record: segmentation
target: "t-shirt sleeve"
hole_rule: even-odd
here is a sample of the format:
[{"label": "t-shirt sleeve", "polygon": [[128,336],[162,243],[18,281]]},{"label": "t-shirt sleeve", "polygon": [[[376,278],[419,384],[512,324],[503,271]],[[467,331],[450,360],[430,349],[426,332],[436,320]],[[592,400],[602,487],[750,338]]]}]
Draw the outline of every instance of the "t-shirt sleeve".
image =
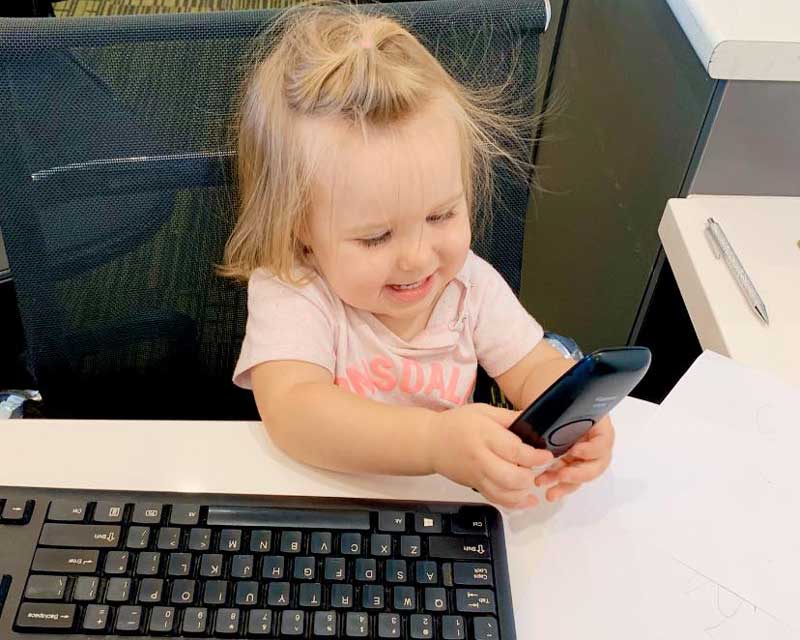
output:
[{"label": "t-shirt sleeve", "polygon": [[543,330],[539,323],[527,312],[502,276],[488,263],[476,257],[472,281],[476,290],[473,333],[477,359],[488,375],[494,378],[506,372],[526,356],[543,338]]},{"label": "t-shirt sleeve", "polygon": [[252,274],[248,284],[247,306],[248,312],[245,335],[232,381],[242,388],[252,389],[250,374],[252,368],[260,363],[278,360],[294,360],[307,362],[324,367],[333,373],[335,369],[333,311],[330,300],[317,280],[300,287],[288,284],[268,273],[257,270]]}]

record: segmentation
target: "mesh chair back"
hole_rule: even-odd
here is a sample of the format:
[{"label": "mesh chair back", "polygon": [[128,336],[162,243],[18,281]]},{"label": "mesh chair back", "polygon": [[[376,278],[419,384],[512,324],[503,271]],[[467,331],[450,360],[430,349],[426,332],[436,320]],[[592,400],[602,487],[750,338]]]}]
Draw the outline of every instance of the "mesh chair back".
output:
[{"label": "mesh chair back", "polygon": [[[214,275],[234,219],[235,188],[230,178],[233,152],[228,141],[235,91],[243,77],[253,39],[279,15],[278,10],[77,19],[0,19],[0,219],[26,335],[29,361],[45,401],[47,415],[57,417],[172,418],[257,418],[251,393],[234,388],[230,378],[243,336],[246,313],[246,288]],[[444,0],[375,5],[368,9],[398,17],[411,28],[457,78],[469,82],[500,82],[514,69],[509,97],[529,113],[533,108],[538,39],[545,25],[545,0]],[[491,261],[518,291],[528,188],[500,174],[495,224],[475,250]]]}]

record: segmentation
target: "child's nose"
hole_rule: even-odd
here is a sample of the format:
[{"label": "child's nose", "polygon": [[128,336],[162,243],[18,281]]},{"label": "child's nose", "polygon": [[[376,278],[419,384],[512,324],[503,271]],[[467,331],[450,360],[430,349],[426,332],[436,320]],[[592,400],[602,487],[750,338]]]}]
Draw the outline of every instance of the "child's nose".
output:
[{"label": "child's nose", "polygon": [[423,239],[418,239],[404,243],[401,247],[397,262],[399,269],[406,272],[415,272],[429,265],[431,248],[427,242]]}]

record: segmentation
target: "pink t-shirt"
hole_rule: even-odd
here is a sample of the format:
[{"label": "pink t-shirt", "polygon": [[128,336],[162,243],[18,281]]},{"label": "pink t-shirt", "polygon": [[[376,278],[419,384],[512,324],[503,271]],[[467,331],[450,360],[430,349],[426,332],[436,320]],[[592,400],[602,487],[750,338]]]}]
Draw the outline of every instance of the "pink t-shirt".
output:
[{"label": "pink t-shirt", "polygon": [[285,283],[264,269],[253,271],[248,284],[248,317],[245,336],[233,379],[236,385],[251,389],[250,371],[256,364],[277,360],[296,360],[316,364],[330,371],[336,384],[359,395],[392,404],[420,406],[438,410],[450,409],[471,400],[478,362],[492,378],[506,372],[532,350],[543,337],[543,329],[526,311],[500,274],[487,262],[470,252],[461,270],[446,287],[437,303],[425,329],[410,341],[403,340],[386,327],[371,313],[351,307],[340,300],[321,276],[299,288]]}]

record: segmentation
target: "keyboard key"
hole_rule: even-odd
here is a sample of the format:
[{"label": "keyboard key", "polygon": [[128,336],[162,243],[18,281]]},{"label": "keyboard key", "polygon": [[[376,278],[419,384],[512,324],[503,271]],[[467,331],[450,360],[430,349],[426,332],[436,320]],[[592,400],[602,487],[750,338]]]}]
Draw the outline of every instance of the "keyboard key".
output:
[{"label": "keyboard key", "polygon": [[265,556],[263,559],[262,566],[261,577],[265,579],[279,580],[283,579],[284,575],[285,560],[283,556]]},{"label": "keyboard key", "polygon": [[152,610],[148,629],[150,633],[168,634],[172,632],[175,621],[175,610],[173,607],[159,606],[155,606]]},{"label": "keyboard key", "polygon": [[210,580],[205,583],[203,599],[203,604],[211,606],[221,606],[226,604],[228,584],[226,580]]},{"label": "keyboard key", "polygon": [[130,597],[130,593],[132,582],[130,578],[122,578],[117,577],[109,579],[105,596],[106,602],[111,603],[127,603]]},{"label": "keyboard key", "polygon": [[386,581],[390,583],[406,583],[408,574],[407,571],[407,564],[405,560],[392,559],[386,561],[385,576],[386,574]]},{"label": "keyboard key", "polygon": [[400,611],[411,611],[416,610],[416,593],[414,587],[394,587],[394,594],[393,609]]},{"label": "keyboard key", "polygon": [[325,559],[325,568],[324,579],[330,581],[342,581],[346,579],[346,563],[344,558],[338,557],[329,557]]},{"label": "keyboard key", "polygon": [[486,589],[456,589],[456,608],[459,612],[480,613],[495,613],[495,608],[494,593],[490,590]]},{"label": "keyboard key", "polygon": [[362,551],[362,539],[360,533],[341,533],[340,552],[344,555],[360,555]]},{"label": "keyboard key", "polygon": [[384,587],[381,585],[365,585],[362,589],[362,608],[367,609],[384,609]]},{"label": "keyboard key", "polygon": [[136,564],[136,570],[135,572],[137,576],[154,576],[159,574],[160,562],[161,556],[160,552],[141,552],[138,556]]},{"label": "keyboard key", "polygon": [[81,576],[76,581],[72,596],[73,601],[80,602],[93,602],[97,599],[100,583],[99,577]]},{"label": "keyboard key", "polygon": [[394,613],[380,613],[378,616],[378,638],[400,638],[400,615]]},{"label": "keyboard key", "polygon": [[304,556],[294,558],[293,578],[297,580],[314,580],[316,577],[316,558]]},{"label": "keyboard key", "polygon": [[123,520],[125,509],[125,505],[117,502],[108,502],[104,501],[96,503],[93,520],[94,522],[103,523],[115,523],[122,522]]},{"label": "keyboard key", "polygon": [[181,629],[182,634],[201,634],[205,633],[208,616],[208,612],[206,608],[192,607],[185,609]]},{"label": "keyboard key", "polygon": [[104,568],[104,573],[108,575],[122,575],[126,573],[128,569],[128,565],[130,558],[130,553],[126,551],[110,551],[106,556]]},{"label": "keyboard key", "polygon": [[401,533],[406,531],[406,516],[405,512],[399,511],[380,511],[378,515],[378,529],[383,532],[396,533]]},{"label": "keyboard key", "polygon": [[119,633],[137,633],[140,629],[142,622],[142,607],[126,605],[118,608],[114,630]]},{"label": "keyboard key", "polygon": [[416,579],[417,584],[435,584],[438,580],[438,576],[437,563],[434,561],[418,561],[415,563]]},{"label": "keyboard key", "polygon": [[192,527],[196,526],[199,522],[200,509],[199,505],[191,504],[177,504],[172,506],[169,522],[170,525],[179,526],[188,526]]},{"label": "keyboard key", "polygon": [[235,601],[236,606],[245,606],[249,607],[258,604],[258,598],[259,586],[258,582],[252,581],[239,582],[236,586]]},{"label": "keyboard key", "polygon": [[286,610],[281,613],[281,634],[285,636],[302,636],[304,633],[305,612],[297,610]]},{"label": "keyboard key", "polygon": [[451,531],[455,534],[480,535],[488,535],[487,523],[483,514],[480,510],[468,507],[462,507],[457,513],[451,517]]},{"label": "keyboard key", "polygon": [[267,598],[267,605],[275,607],[284,607],[289,606],[290,600],[290,583],[286,582],[274,582],[269,584]]},{"label": "keyboard key", "polygon": [[50,631],[54,630],[61,631],[72,631],[75,621],[76,605],[72,604],[37,603],[24,602],[20,605],[15,626],[20,629],[28,631]]},{"label": "keyboard key", "polygon": [[194,603],[197,584],[196,581],[188,579],[178,579],[173,581],[170,596],[170,603],[184,605],[189,605]]},{"label": "keyboard key", "polygon": [[317,637],[332,637],[336,635],[337,629],[337,619],[336,612],[332,611],[317,611],[314,614],[313,635]]},{"label": "keyboard key", "polygon": [[239,609],[231,608],[222,608],[217,613],[215,627],[216,634],[226,636],[238,634],[240,622],[241,613]]},{"label": "keyboard key", "polygon": [[282,533],[281,538],[280,549],[282,553],[293,554],[300,553],[302,549],[302,533],[299,531],[286,531]]},{"label": "keyboard key", "polygon": [[345,629],[345,635],[348,637],[367,637],[369,630],[369,618],[367,614],[355,612],[349,612],[346,614]]},{"label": "keyboard key", "polygon": [[39,542],[39,546],[50,547],[73,548],[117,548],[119,544],[121,527],[113,525],[66,524],[53,523],[45,523]]},{"label": "keyboard key", "polygon": [[211,530],[204,528],[194,528],[190,530],[189,543],[189,551],[207,551],[210,549],[211,537]]},{"label": "keyboard key", "polygon": [[250,542],[250,551],[253,553],[268,553],[271,549],[271,543],[272,535],[271,531],[265,530],[255,530],[251,533]]},{"label": "keyboard key", "polygon": [[392,536],[385,534],[372,534],[370,537],[370,553],[372,556],[385,557],[391,556],[392,550]]},{"label": "keyboard key", "polygon": [[254,609],[249,613],[247,630],[249,636],[264,637],[271,635],[272,617],[272,611],[267,609]]},{"label": "keyboard key", "polygon": [[223,529],[220,533],[219,544],[218,551],[225,553],[238,553],[241,549],[242,531],[237,529]]},{"label": "keyboard key", "polygon": [[299,589],[298,605],[302,607],[321,607],[322,595],[321,583],[301,583]]},{"label": "keyboard key", "polygon": [[473,634],[474,640],[499,640],[499,634],[497,620],[493,617],[475,617],[473,620]]},{"label": "keyboard key", "polygon": [[96,573],[99,554],[97,550],[60,549],[50,548],[38,548],[35,553],[32,567],[33,571],[59,574],[64,573]]},{"label": "keyboard key", "polygon": [[83,623],[81,627],[84,631],[95,632],[105,632],[108,627],[109,618],[111,613],[111,607],[104,605],[99,605],[93,604],[87,606],[84,616]]},{"label": "keyboard key", "polygon": [[355,580],[363,582],[374,582],[377,578],[377,561],[372,558],[357,558],[355,562]]},{"label": "keyboard key", "polygon": [[231,566],[231,578],[246,579],[253,577],[254,558],[250,555],[237,555],[232,557]]},{"label": "keyboard key", "polygon": [[190,575],[192,568],[192,556],[188,553],[171,553],[169,559],[167,573],[169,577],[184,577]]},{"label": "keyboard key", "polygon": [[20,525],[27,524],[33,512],[35,502],[31,500],[12,500],[8,499],[4,504],[0,513],[0,522],[5,524]]},{"label": "keyboard key", "polygon": [[201,558],[199,576],[206,578],[218,578],[222,576],[223,568],[223,556],[220,554],[204,554]]},{"label": "keyboard key", "polygon": [[150,535],[150,528],[145,526],[131,526],[128,531],[128,534],[126,538],[126,548],[136,550],[145,549],[148,547]]},{"label": "keyboard key", "polygon": [[353,597],[353,585],[349,584],[334,584],[331,588],[331,606],[335,608],[351,608],[354,606]]},{"label": "keyboard key", "polygon": [[401,536],[400,544],[401,550],[401,555],[404,557],[421,557],[421,540],[419,536]]},{"label": "keyboard key", "polygon": [[475,563],[453,562],[454,583],[457,585],[472,586],[476,585],[487,586],[494,586],[491,565],[487,563]]},{"label": "keyboard key", "polygon": [[332,534],[329,532],[316,532],[316,531],[311,534],[310,545],[310,553],[318,555],[328,554],[332,552]]},{"label": "keyboard key", "polygon": [[462,537],[432,536],[428,540],[430,557],[455,560],[483,560],[492,558],[487,540],[483,537],[467,536]]},{"label": "keyboard key", "polygon": [[367,530],[371,529],[369,511],[334,509],[291,509],[260,507],[222,507],[210,506],[208,512],[207,522],[209,526],[276,528],[284,528],[288,527],[304,529]]},{"label": "keyboard key", "polygon": [[168,551],[176,550],[180,547],[181,533],[181,529],[174,527],[165,527],[160,529],[157,542],[157,547],[159,550]]},{"label": "keyboard key", "polygon": [[25,599],[36,600],[62,600],[67,584],[67,577],[56,575],[31,575],[28,580],[24,595]]},{"label": "keyboard key", "polygon": [[58,500],[51,502],[48,511],[47,520],[58,522],[83,522],[86,515],[87,504],[85,501],[81,502]]},{"label": "keyboard key", "polygon": [[441,632],[442,640],[465,640],[466,636],[465,627],[465,619],[461,616],[446,615],[441,618]]},{"label": "keyboard key", "polygon": [[442,518],[441,514],[435,514],[418,513],[414,514],[415,529],[415,533],[438,534],[442,532]]},{"label": "keyboard key", "polygon": [[143,604],[157,604],[161,602],[164,588],[164,581],[160,579],[150,578],[144,578],[139,583],[139,588],[137,598],[137,602]]},{"label": "keyboard key", "polygon": [[436,587],[434,588],[425,588],[424,592],[425,600],[425,610],[433,612],[446,612],[448,608],[446,590],[443,588]]},{"label": "keyboard key", "polygon": [[417,640],[427,640],[433,637],[433,625],[432,616],[425,614],[414,614],[410,616],[409,629],[410,638]]},{"label": "keyboard key", "polygon": [[133,524],[144,525],[156,525],[161,524],[163,505],[154,503],[139,503],[134,506],[131,521]]}]

